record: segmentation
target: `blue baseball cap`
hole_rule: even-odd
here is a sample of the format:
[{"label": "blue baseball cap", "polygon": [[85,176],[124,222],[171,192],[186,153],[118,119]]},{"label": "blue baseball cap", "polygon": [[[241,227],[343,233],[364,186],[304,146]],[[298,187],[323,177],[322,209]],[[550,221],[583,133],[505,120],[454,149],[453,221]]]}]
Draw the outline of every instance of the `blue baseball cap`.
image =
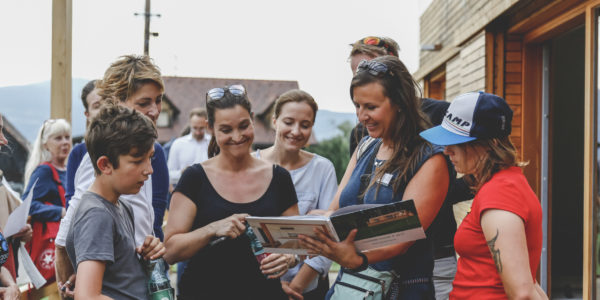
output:
[{"label": "blue baseball cap", "polygon": [[483,92],[472,92],[457,96],[450,104],[442,121],[442,124],[421,132],[420,136],[433,144],[445,146],[465,143],[478,139],[498,138],[510,135],[513,112],[504,99],[496,95]]}]

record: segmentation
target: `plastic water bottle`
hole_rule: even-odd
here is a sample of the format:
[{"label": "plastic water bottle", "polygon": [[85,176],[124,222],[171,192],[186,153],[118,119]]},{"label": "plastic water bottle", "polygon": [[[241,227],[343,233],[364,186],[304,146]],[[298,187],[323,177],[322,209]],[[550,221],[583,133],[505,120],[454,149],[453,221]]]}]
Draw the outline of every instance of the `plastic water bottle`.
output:
[{"label": "plastic water bottle", "polygon": [[148,261],[148,269],[150,276],[148,283],[148,289],[151,300],[174,300],[174,289],[171,287],[169,279],[166,275],[166,262],[161,258]]},{"label": "plastic water bottle", "polygon": [[247,224],[245,233],[247,237],[248,237],[250,241],[250,245],[255,256],[259,264],[265,258],[270,254],[266,253],[261,243],[258,239],[249,225],[248,226]]}]

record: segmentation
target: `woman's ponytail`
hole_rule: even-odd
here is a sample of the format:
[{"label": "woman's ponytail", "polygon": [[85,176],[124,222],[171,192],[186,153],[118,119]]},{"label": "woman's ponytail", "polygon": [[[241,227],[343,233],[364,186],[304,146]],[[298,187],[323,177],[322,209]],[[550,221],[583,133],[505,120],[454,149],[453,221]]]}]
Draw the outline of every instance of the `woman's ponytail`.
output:
[{"label": "woman's ponytail", "polygon": [[209,143],[208,150],[208,158],[211,158],[217,155],[220,151],[220,149],[216,141],[216,139],[214,135],[212,135]]}]

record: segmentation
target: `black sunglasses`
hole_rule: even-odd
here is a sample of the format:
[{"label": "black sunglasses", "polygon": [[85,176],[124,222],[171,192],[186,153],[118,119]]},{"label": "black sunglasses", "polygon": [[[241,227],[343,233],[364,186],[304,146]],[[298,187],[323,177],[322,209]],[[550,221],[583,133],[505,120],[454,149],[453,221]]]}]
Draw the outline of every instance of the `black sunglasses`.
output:
[{"label": "black sunglasses", "polygon": [[[381,74],[387,74],[389,70],[387,66],[388,65],[383,64],[383,63],[371,60],[363,60],[358,64],[357,69],[357,73],[364,71],[370,72],[369,73],[374,76],[377,76]],[[388,73],[393,76],[393,75],[392,71]]]},{"label": "black sunglasses", "polygon": [[206,98],[207,102],[218,100],[222,99],[225,95],[226,91],[233,95],[239,97],[243,96],[247,93],[243,85],[237,84],[236,85],[232,85],[227,87],[221,88],[213,88],[208,91],[206,95]]}]

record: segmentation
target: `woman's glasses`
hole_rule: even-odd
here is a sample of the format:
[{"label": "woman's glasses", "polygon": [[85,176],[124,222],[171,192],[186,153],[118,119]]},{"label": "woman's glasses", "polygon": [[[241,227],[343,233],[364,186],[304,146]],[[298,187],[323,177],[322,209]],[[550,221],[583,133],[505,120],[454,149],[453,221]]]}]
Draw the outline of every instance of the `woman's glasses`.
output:
[{"label": "woman's glasses", "polygon": [[[377,76],[381,74],[387,74],[389,70],[387,66],[388,65],[383,64],[383,63],[371,60],[367,61],[368,60],[362,60],[357,67],[357,73],[364,71],[370,72],[369,73],[374,76]],[[391,73],[390,71],[390,75],[394,75]]]},{"label": "woman's glasses", "polygon": [[222,99],[225,95],[227,91],[228,92],[233,95],[239,97],[243,96],[247,93],[243,85],[235,84],[237,85],[232,85],[227,87],[221,88],[213,88],[208,91],[206,95],[207,101],[208,102]]}]

